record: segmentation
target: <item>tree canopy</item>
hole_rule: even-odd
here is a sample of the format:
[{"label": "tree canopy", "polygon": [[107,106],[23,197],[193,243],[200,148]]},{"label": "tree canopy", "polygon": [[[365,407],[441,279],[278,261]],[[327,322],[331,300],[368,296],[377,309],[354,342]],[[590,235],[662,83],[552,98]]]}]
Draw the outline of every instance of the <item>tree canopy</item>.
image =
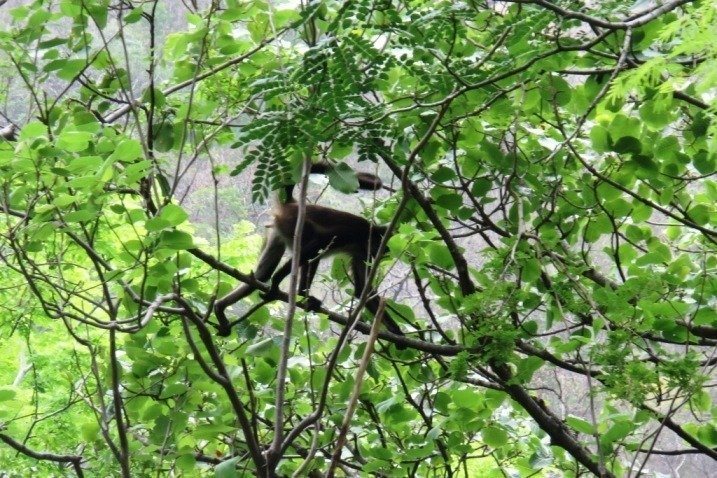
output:
[{"label": "tree canopy", "polygon": [[[709,476],[717,459],[717,407],[713,405],[717,342],[717,6],[709,0],[605,1],[241,0],[0,0],[0,262],[0,476],[393,476],[400,477]],[[306,182],[306,164],[320,160],[334,163],[325,193],[308,200],[365,216],[389,228],[383,260],[369,267],[386,313],[397,319],[405,338],[372,326],[373,316],[361,313],[365,300],[354,300],[346,260],[336,257],[311,291],[323,304],[314,312],[295,296],[295,276],[277,301],[265,304],[256,293],[231,309],[232,336],[218,337],[213,304],[242,282],[267,290],[252,276],[263,232],[247,220],[283,185]],[[360,209],[345,196],[356,188],[355,170],[379,174],[386,188],[360,196]],[[308,193],[300,186],[300,209]]]}]

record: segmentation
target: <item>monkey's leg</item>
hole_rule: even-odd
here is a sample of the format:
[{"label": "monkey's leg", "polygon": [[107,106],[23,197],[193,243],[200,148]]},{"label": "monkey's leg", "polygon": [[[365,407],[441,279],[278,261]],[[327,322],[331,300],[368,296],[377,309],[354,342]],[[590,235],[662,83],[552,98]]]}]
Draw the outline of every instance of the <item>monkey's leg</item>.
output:
[{"label": "monkey's leg", "polygon": [[301,268],[301,273],[299,287],[299,294],[306,299],[306,304],[309,310],[316,310],[321,305],[321,301],[314,298],[310,295],[310,288],[318,269],[319,257],[315,257],[315,258],[306,262]]},{"label": "monkey's leg", "polygon": [[[269,279],[274,271],[277,267],[285,251],[286,246],[282,238],[276,231],[272,231],[263,250],[254,273],[254,278],[259,281],[264,282]],[[214,310],[218,321],[218,335],[223,336],[228,336],[231,331],[231,325],[225,314],[225,309],[247,296],[256,289],[252,284],[242,284],[223,297],[219,299],[215,302]]]},{"label": "monkey's leg", "polygon": [[[355,255],[352,259],[352,267],[354,283],[354,295],[358,300],[366,284],[366,264],[363,258]],[[387,330],[397,335],[403,336],[405,335],[398,325],[385,308],[383,322]],[[379,298],[372,288],[369,291],[369,296],[366,302],[366,307],[375,317],[378,311],[379,305]],[[405,349],[404,345],[396,344],[397,349]]]},{"label": "monkey's leg", "polygon": [[[319,241],[310,241],[302,246],[299,261],[299,266],[302,270],[302,277],[300,275],[299,292],[302,293],[307,289],[311,282],[308,277],[312,280],[315,273],[306,272],[306,281],[304,281],[303,272],[308,267],[310,262],[315,262],[314,267],[318,267],[318,261],[320,250],[320,245]],[[268,300],[274,297],[276,294],[282,281],[291,273],[292,263],[292,259],[289,259],[275,272],[271,279],[270,291],[262,296]]]}]

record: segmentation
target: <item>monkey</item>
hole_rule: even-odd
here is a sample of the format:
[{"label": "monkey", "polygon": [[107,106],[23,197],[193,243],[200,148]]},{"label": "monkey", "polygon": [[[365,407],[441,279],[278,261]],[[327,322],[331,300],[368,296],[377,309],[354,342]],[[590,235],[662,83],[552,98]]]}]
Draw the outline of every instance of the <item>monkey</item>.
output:
[{"label": "monkey", "polygon": [[[321,259],[339,253],[350,254],[355,297],[359,297],[365,286],[367,261],[375,261],[379,259],[378,255],[380,243],[387,232],[387,227],[374,224],[363,217],[346,212],[308,203],[305,210],[305,219],[301,242],[299,262],[300,269],[299,294],[306,298],[309,311],[318,308],[320,302],[310,297],[309,290]],[[298,205],[293,197],[293,185],[286,185],[284,189],[284,199],[278,201],[275,209],[272,231],[261,254],[253,275],[260,282],[270,281],[270,290],[262,295],[262,299],[269,300],[275,297],[281,282],[291,273],[291,257],[279,268],[284,251],[292,247],[298,214]],[[230,334],[231,325],[225,314],[225,309],[255,291],[255,287],[244,283],[216,301],[214,311],[218,321],[217,334],[224,337]],[[383,186],[382,181],[373,174],[360,172],[356,174],[360,189],[377,190]],[[378,312],[380,300],[372,290],[365,307],[374,315]],[[390,332],[403,336],[403,332],[393,319],[386,314],[384,323]],[[324,162],[312,164],[310,173],[327,174],[332,166]]]}]

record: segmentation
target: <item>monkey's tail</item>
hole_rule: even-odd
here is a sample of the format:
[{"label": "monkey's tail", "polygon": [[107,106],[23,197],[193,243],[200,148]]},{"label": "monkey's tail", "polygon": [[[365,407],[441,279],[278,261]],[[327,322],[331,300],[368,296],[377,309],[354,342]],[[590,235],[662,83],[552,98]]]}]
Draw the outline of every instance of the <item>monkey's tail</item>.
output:
[{"label": "monkey's tail", "polygon": [[[389,312],[384,314],[383,323],[388,331],[396,335],[403,337],[405,337],[405,334],[391,316]],[[397,349],[402,350],[406,348],[406,346],[402,344],[395,344]]]}]

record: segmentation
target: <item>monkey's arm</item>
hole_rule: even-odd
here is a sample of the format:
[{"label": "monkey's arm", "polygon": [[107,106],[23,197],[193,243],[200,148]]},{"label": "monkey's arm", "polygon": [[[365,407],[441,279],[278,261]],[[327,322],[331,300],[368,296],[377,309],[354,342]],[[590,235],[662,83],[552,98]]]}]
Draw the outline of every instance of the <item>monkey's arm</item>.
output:
[{"label": "monkey's arm", "polygon": [[[255,271],[253,274],[254,278],[261,282],[267,281],[277,267],[284,253],[286,246],[282,238],[276,231],[272,231],[266,245],[263,250]],[[256,289],[252,284],[243,284],[215,302],[214,311],[218,321],[218,327],[217,334],[221,336],[228,336],[231,332],[231,325],[225,314],[225,309],[249,295]]]}]

